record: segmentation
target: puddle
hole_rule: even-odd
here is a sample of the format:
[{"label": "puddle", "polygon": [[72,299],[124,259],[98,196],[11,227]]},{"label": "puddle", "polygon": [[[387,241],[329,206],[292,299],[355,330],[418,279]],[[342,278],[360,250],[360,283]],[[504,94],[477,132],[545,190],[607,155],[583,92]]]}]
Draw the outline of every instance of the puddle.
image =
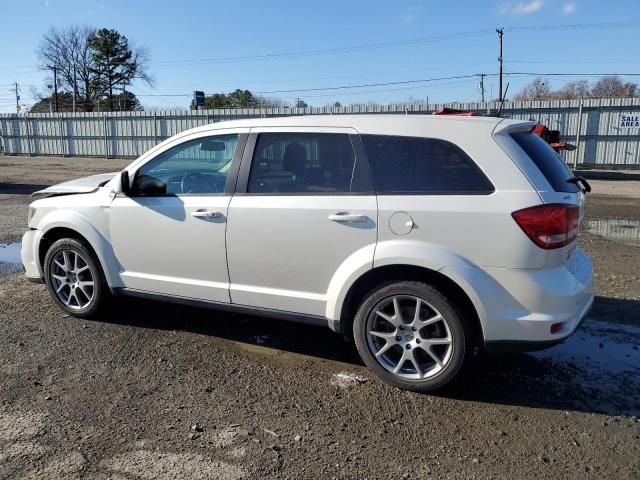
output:
[{"label": "puddle", "polygon": [[640,327],[592,320],[587,319],[576,332],[563,343],[544,351],[529,353],[535,358],[549,361],[558,367],[572,372],[572,382],[583,389],[587,389],[612,407],[613,412],[634,415],[640,414],[640,399],[636,396],[640,388]]},{"label": "puddle", "polygon": [[587,219],[584,224],[586,231],[592,234],[602,236],[608,239],[636,246],[640,246],[640,221],[635,220],[617,219]]},{"label": "puddle", "polygon": [[21,264],[20,250],[21,250],[21,242],[16,242],[14,243],[0,243],[0,262],[11,263],[17,263]]},{"label": "puddle", "polygon": [[20,254],[21,246],[21,242],[17,242],[13,243],[0,243],[0,275],[17,272],[23,270]]},{"label": "puddle", "polygon": [[555,362],[569,362],[593,369],[602,369],[609,373],[631,372],[637,375],[640,381],[640,328],[626,325],[592,321],[587,321],[571,337],[561,344],[546,350],[530,353],[535,357],[548,359]]}]

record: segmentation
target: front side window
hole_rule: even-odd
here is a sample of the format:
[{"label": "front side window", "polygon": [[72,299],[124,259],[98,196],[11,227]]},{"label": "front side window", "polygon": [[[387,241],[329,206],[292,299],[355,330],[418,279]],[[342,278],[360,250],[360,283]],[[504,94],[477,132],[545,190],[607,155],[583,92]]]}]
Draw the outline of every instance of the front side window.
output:
[{"label": "front side window", "polygon": [[494,191],[493,185],[470,157],[457,146],[449,142],[437,139],[378,135],[361,135],[376,190],[379,193],[446,194],[450,193],[467,194],[488,194]]},{"label": "front side window", "polygon": [[239,138],[239,134],[232,134],[198,138],[178,145],[162,153],[141,167],[134,178],[133,191],[134,195],[168,195],[191,194],[217,194],[224,193],[227,177]]},{"label": "front side window", "polygon": [[348,134],[319,133],[261,133],[258,137],[252,161],[247,192],[252,193],[320,193],[351,192],[356,185],[354,181],[356,169],[355,154]]}]

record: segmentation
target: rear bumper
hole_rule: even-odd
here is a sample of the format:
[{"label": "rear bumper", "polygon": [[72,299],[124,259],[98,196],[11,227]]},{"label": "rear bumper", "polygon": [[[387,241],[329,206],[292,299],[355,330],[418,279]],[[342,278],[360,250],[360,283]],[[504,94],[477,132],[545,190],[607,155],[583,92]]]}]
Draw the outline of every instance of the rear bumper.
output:
[{"label": "rear bumper", "polygon": [[[578,248],[566,264],[552,269],[540,270],[465,267],[459,268],[446,268],[441,271],[456,282],[467,292],[475,306],[482,326],[485,346],[494,350],[534,350],[548,347],[561,342],[572,334],[591,308],[594,299],[593,270],[591,262],[584,252]],[[551,327],[555,324],[560,324],[558,330],[551,334]]]},{"label": "rear bumper", "polygon": [[568,337],[572,335],[586,317],[591,309],[593,303],[593,299],[588,305],[586,309],[577,321],[569,333],[562,337],[550,340],[538,341],[527,341],[507,340],[485,341],[485,351],[491,354],[510,353],[518,353],[544,350],[564,342]]}]

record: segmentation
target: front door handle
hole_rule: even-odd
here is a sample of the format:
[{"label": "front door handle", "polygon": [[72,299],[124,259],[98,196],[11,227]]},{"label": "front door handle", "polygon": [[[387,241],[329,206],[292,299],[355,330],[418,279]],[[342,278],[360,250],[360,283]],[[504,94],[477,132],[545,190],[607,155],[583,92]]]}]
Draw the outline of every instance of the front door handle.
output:
[{"label": "front door handle", "polygon": [[332,221],[341,222],[358,222],[356,223],[366,222],[368,219],[367,215],[353,214],[346,212],[339,212],[335,214],[329,215],[328,219]]},{"label": "front door handle", "polygon": [[193,211],[191,212],[191,216],[198,218],[219,218],[223,215],[219,212],[210,210],[198,209],[200,210]]}]

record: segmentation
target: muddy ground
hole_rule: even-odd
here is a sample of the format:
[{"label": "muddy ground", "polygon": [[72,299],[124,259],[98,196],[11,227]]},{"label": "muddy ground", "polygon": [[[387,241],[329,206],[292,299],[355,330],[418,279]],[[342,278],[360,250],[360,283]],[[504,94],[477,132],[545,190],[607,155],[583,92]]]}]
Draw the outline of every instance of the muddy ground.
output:
[{"label": "muddy ground", "polygon": [[[580,241],[595,263],[598,295],[590,317],[567,343],[540,353],[476,358],[459,387],[435,396],[400,391],[382,384],[362,365],[352,345],[326,329],[265,319],[137,300],[118,300],[102,321],[82,321],[64,315],[52,302],[43,286],[29,284],[20,273],[0,275],[0,478],[97,478],[101,479],[204,478],[631,478],[640,478],[640,301],[640,235],[634,222],[640,220],[640,198],[633,198],[633,184],[625,182],[625,189],[600,191],[594,179],[594,194],[589,199],[585,231]],[[95,159],[44,159],[0,157],[0,242],[18,241],[24,227],[29,192],[64,179],[122,168],[126,161]]]}]

